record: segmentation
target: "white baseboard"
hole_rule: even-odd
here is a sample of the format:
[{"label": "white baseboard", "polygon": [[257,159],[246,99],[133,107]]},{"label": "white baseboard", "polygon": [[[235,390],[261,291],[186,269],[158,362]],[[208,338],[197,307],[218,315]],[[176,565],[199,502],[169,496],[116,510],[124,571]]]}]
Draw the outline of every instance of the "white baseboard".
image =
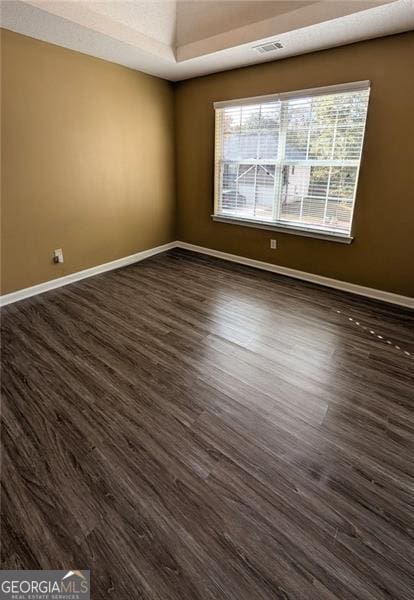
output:
[{"label": "white baseboard", "polygon": [[177,247],[205,254],[226,260],[249,266],[298,279],[329,287],[374,299],[414,309],[414,298],[363,286],[351,283],[278,265],[268,263],[208,248],[202,247],[192,244],[179,241],[175,243]]},{"label": "white baseboard", "polygon": [[362,286],[302,271],[236,255],[179,241],[175,241],[106,263],[14,292],[0,296],[0,307],[44,292],[64,286],[101,273],[122,267],[141,261],[152,256],[176,247],[181,248],[264,270],[344,291],[414,309],[414,298]]},{"label": "white baseboard", "polygon": [[132,264],[143,260],[157,254],[171,249],[176,247],[176,242],[172,242],[146,250],[106,263],[77,272],[36,285],[26,288],[4,295],[0,296],[0,306],[2,306],[19,301],[32,296],[43,293],[92,276]]}]

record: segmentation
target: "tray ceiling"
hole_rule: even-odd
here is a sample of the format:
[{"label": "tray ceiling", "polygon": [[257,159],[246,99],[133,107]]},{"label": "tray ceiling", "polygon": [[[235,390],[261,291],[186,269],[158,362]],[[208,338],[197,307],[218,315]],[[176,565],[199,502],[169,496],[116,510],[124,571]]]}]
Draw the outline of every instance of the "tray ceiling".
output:
[{"label": "tray ceiling", "polygon": [[[318,1],[290,0],[178,0],[151,1],[51,0],[6,0],[1,3],[1,23],[2,27],[39,39],[114,62],[174,81],[237,67],[254,64],[414,29],[414,0],[330,0]],[[253,47],[270,41],[279,41],[283,47],[260,55]]]}]

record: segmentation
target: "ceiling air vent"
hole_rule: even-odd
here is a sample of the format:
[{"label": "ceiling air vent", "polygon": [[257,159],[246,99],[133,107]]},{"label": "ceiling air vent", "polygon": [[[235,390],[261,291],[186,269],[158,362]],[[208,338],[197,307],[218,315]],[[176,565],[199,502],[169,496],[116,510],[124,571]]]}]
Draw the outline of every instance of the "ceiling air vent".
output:
[{"label": "ceiling air vent", "polygon": [[260,54],[264,54],[266,53],[275,51],[279,49],[283,48],[283,46],[281,42],[277,41],[272,41],[274,42],[269,42],[262,45],[254,46],[253,49]]}]

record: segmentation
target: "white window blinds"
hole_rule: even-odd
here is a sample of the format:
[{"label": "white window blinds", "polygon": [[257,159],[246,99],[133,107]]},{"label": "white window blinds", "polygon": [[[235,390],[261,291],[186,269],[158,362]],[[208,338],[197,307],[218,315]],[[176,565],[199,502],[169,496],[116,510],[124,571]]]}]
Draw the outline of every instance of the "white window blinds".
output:
[{"label": "white window blinds", "polygon": [[215,188],[215,214],[224,217],[324,232],[340,235],[350,235],[369,96],[369,81],[359,83],[236,101],[216,103]]}]

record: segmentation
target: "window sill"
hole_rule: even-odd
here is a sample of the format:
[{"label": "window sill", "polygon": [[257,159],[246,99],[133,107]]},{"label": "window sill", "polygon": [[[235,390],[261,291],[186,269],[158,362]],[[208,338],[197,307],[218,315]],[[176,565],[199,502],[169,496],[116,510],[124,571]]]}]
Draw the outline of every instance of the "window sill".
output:
[{"label": "window sill", "polygon": [[213,221],[224,223],[244,226],[254,228],[267,230],[319,239],[347,244],[351,244],[354,238],[347,234],[336,233],[332,232],[315,229],[292,225],[283,225],[279,223],[277,224],[265,221],[242,219],[236,217],[221,215],[211,215]]}]

